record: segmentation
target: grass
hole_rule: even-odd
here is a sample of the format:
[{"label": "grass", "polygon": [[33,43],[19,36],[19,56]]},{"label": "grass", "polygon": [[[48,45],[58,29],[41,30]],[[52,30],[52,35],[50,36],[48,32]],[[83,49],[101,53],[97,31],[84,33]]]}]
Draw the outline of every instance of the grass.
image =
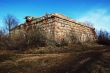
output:
[{"label": "grass", "polygon": [[[18,52],[14,50],[3,50],[5,51],[1,50],[0,53],[1,51],[0,58],[0,73],[59,73],[57,72],[61,73],[65,73],[63,72],[67,70],[70,69],[70,67],[74,66],[73,61],[74,63],[75,59],[80,58],[79,55],[83,55],[83,52],[86,52],[92,50],[100,50],[104,48],[103,46],[100,46],[96,44],[92,45],[82,44],[84,45],[73,45],[72,43],[72,45],[60,47],[55,47],[51,46],[43,47],[33,48],[25,51],[19,52]],[[93,62],[93,61],[89,63],[84,66],[84,70],[80,70],[83,71],[79,73],[89,73],[86,70],[90,71],[92,73],[100,73],[102,72],[97,71],[100,70],[104,69],[105,72],[105,73],[109,73],[110,67],[109,65],[107,65],[109,61],[108,59],[109,57],[107,53],[105,53],[102,57],[101,55],[101,59]],[[107,61],[108,62],[104,63],[105,61],[106,59]],[[107,68],[107,72],[106,70]],[[103,73],[104,73],[103,71],[102,73]],[[107,59],[106,58],[107,56]],[[100,67],[102,68],[99,68]]]},{"label": "grass", "polygon": [[100,49],[104,46],[102,45],[100,45],[92,43],[93,44],[76,44],[78,45],[74,44],[70,44],[67,46],[58,47],[56,46],[48,46],[44,47],[32,48],[27,50],[21,53],[30,54],[49,54],[58,53],[56,54],[61,53],[72,53],[72,52],[76,53],[80,53],[85,51],[94,50]]},{"label": "grass", "polygon": [[[16,55],[16,57],[12,56],[10,57],[13,57],[14,60],[10,59],[4,60],[4,62],[1,62],[0,67],[0,73],[8,73],[6,72],[13,73],[47,73],[49,69],[55,66],[61,65],[60,64],[65,62],[68,58],[70,55],[71,54],[65,53],[61,54],[47,54],[43,55],[41,54],[37,55],[25,56],[23,54],[21,55],[23,56],[25,57],[20,57],[22,56],[20,55]],[[8,54],[7,57],[9,57]]]}]

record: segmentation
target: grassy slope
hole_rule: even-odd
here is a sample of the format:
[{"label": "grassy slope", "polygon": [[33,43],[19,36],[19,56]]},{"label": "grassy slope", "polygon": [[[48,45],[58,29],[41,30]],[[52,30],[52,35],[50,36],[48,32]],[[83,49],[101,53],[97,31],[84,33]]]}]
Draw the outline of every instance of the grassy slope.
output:
[{"label": "grassy slope", "polygon": [[[9,50],[7,54],[7,51],[1,51],[0,58],[0,73],[66,73],[66,72],[70,73],[91,73],[110,73],[110,64],[109,66],[110,56],[109,51],[105,52],[104,51],[101,55],[96,52],[94,53],[90,53],[91,49],[86,49],[88,48],[83,46],[81,47],[76,47],[80,49],[76,49],[74,46],[74,49],[66,48],[63,47],[63,49],[59,48],[57,50],[57,48],[52,50],[52,46],[50,50],[49,48],[51,47],[38,49],[37,50],[35,49],[23,52],[24,53],[18,53],[10,51]],[[90,58],[93,55],[95,55],[90,61],[86,62],[88,59],[86,59],[86,55],[88,58],[90,54]],[[104,49],[100,47],[101,48],[97,48],[99,50]],[[96,50],[97,49],[93,47],[94,49],[92,50]],[[79,64],[80,61],[80,63],[84,63],[83,64]],[[76,72],[73,70],[76,69],[76,71]],[[77,69],[76,68],[76,67],[79,67]],[[109,48],[106,49],[109,49],[110,47]],[[94,54],[96,53],[96,55]],[[89,50],[89,53],[88,51]]]},{"label": "grassy slope", "polygon": [[13,73],[21,73],[19,72],[24,73],[47,73],[50,68],[57,66],[58,66],[63,63],[69,58],[70,54],[68,53],[62,53],[58,54],[22,54],[10,55],[8,54],[3,57],[9,57],[4,59],[6,60],[0,62],[0,73],[8,73],[6,72]]}]

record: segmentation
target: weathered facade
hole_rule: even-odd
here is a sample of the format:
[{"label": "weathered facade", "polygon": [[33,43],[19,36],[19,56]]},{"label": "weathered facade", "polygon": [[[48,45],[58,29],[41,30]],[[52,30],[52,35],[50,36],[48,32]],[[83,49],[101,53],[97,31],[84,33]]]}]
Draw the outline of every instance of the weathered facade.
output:
[{"label": "weathered facade", "polygon": [[[55,13],[53,14],[46,14],[45,16],[39,17],[35,18],[37,17],[33,17],[29,16],[25,17],[26,21],[26,22],[20,25],[13,29],[12,30],[11,32],[13,37],[14,37],[18,36],[18,32],[21,37],[20,33],[21,34],[22,33],[26,33],[30,31],[31,30],[33,30],[37,29],[38,26],[43,29],[40,31],[45,31],[47,38],[50,39],[57,41],[65,40],[69,40],[69,35],[73,34],[74,32],[74,35],[77,39],[78,40],[81,42],[85,42],[89,40],[90,41],[94,41],[95,39],[95,29],[91,27],[84,25],[83,24],[69,18],[65,16],[60,14]],[[24,37],[26,36],[22,34],[23,38]]]}]

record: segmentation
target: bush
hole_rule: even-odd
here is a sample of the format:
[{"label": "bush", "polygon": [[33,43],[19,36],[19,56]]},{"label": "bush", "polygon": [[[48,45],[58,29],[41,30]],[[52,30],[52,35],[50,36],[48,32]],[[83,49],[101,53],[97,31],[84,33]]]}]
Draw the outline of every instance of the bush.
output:
[{"label": "bush", "polygon": [[18,39],[14,39],[14,44],[15,42],[16,48],[15,49],[23,51],[21,50],[25,50],[29,48],[40,47],[42,47],[46,45],[46,38],[43,34],[43,32],[42,34],[39,30],[35,29],[37,30],[29,31],[27,31],[29,32],[25,34],[25,37],[20,36],[18,37],[16,38]]},{"label": "bush", "polygon": [[110,45],[110,36],[108,32],[107,31],[103,31],[101,30],[98,35],[97,38],[98,36],[97,41],[98,43],[104,45]]},{"label": "bush", "polygon": [[7,36],[3,30],[0,30],[0,49],[5,49],[6,47],[10,48],[8,46],[10,45],[9,41],[10,41],[9,37]]},{"label": "bush", "polygon": [[44,46],[46,45],[46,41],[47,41],[46,37],[43,31],[41,33],[41,29],[34,29],[36,30],[27,31],[29,32],[23,31],[27,33],[20,33],[20,35],[18,34],[14,34],[18,36],[16,37],[11,37],[11,38],[7,35],[3,35],[6,34],[1,31],[0,32],[0,49],[7,49],[11,50],[9,49],[21,50],[25,50],[29,48],[37,47],[41,46],[39,47]]},{"label": "bush", "polygon": [[40,30],[35,30],[30,32],[26,35],[27,45],[30,46],[36,47],[39,46],[45,46],[46,44],[46,36],[42,33],[45,33],[40,31]]}]

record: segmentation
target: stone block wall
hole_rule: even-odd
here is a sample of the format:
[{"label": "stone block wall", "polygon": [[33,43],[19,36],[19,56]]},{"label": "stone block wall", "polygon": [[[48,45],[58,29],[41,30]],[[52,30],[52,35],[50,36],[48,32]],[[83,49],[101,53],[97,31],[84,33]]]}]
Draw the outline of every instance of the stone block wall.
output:
[{"label": "stone block wall", "polygon": [[[14,29],[13,28],[12,33],[21,35],[21,33],[28,33],[28,32],[33,30],[38,29],[38,27],[42,30],[40,31],[44,31],[45,36],[49,39],[51,39],[57,41],[66,40],[70,40],[68,35],[72,34],[71,31],[75,32],[74,33],[73,35],[75,35],[77,39],[78,40],[82,42],[89,41],[94,41],[95,39],[95,30],[93,28],[80,24],[82,23],[77,23],[77,22],[72,20],[67,17],[57,14],[51,14],[49,15],[43,16],[38,19],[39,18],[37,18],[33,20],[30,21],[32,22],[26,22],[20,25]],[[26,36],[24,35],[23,35],[24,37]]]}]

